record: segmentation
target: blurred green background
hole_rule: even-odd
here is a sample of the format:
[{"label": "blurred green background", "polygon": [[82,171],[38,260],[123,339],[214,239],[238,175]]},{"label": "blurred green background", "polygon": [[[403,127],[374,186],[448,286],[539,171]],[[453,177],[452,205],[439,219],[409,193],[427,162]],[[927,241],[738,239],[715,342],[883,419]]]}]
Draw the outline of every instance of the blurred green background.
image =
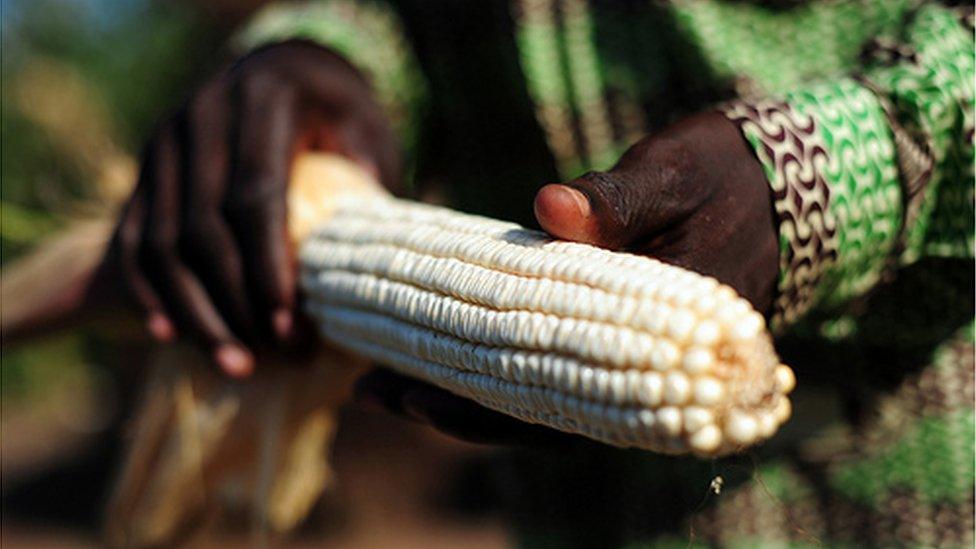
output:
[{"label": "blurred green background", "polygon": [[[213,5],[139,0],[0,0],[0,221],[0,262],[4,267],[30,252],[31,248],[74,221],[113,212],[134,182],[138,151],[157,118],[176,105],[193,81],[220,60],[216,54],[230,29]],[[121,371],[137,372],[134,362],[145,356],[144,349],[125,348],[87,333],[71,332],[4,351],[0,357],[0,436],[4,544],[54,546],[65,542],[49,533],[69,528],[98,529],[100,501],[118,451],[124,401],[136,392]],[[33,524],[26,535],[8,525],[10,521]],[[77,539],[69,536],[67,545],[76,545]]]},{"label": "blurred green background", "polygon": [[[30,252],[32,247],[73,222],[115,212],[135,181],[138,153],[157,119],[178,105],[191,85],[222,61],[222,45],[235,24],[251,10],[256,2],[187,2],[136,0],[2,0],[0,120],[0,263],[5,266]],[[94,334],[71,332],[4,351],[0,358],[0,434],[5,523],[12,516],[89,524],[95,523],[107,473],[116,454],[124,404],[134,396],[139,363],[146,355],[141,345],[105,341]],[[71,478],[91,478],[89,487],[79,487],[51,474],[64,464],[95,467]],[[58,493],[71,492],[74,499],[62,497]]]},{"label": "blurred green background", "polygon": [[[139,0],[2,0],[2,7],[0,121],[0,262],[6,265],[70,221],[116,206],[132,176],[135,157],[156,119],[178,103],[190,84],[220,58],[213,55],[228,33],[217,5]],[[2,355],[2,401],[5,412],[16,413],[18,406],[64,401],[54,396],[90,385],[100,375],[98,366],[91,364],[90,340],[76,333]],[[118,165],[111,177],[105,177],[106,159]],[[107,188],[105,179],[113,179],[114,188]]]}]

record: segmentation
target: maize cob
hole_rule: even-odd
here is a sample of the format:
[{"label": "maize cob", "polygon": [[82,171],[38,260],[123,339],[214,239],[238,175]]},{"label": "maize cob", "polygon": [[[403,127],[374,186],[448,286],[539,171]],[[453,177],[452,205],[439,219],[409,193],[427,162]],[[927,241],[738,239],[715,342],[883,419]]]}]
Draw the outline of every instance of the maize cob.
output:
[{"label": "maize cob", "polygon": [[789,393],[795,383],[791,369],[779,363],[761,315],[731,289],[710,278],[648,258],[552,239],[541,233],[510,224],[373,194],[334,198],[333,215],[306,238],[301,252],[302,286],[308,297],[308,312],[319,321],[322,333],[335,344],[514,417],[617,445],[674,454],[721,455],[737,451],[772,435],[790,415]]}]

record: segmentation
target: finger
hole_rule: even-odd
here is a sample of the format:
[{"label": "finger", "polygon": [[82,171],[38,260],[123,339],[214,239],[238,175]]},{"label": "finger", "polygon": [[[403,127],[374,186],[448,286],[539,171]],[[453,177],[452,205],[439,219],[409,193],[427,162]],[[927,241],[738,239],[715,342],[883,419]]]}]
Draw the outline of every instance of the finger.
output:
[{"label": "finger", "polygon": [[[348,61],[332,52],[307,43],[293,43],[291,52],[284,58],[275,61],[279,69],[301,83],[301,102],[316,106],[313,112],[303,111],[302,128],[314,135],[309,141],[315,150],[334,151],[352,159],[374,174],[382,185],[396,194],[402,191],[400,154],[398,143],[384,111],[376,102],[368,82]],[[318,70],[308,71],[309,65],[316,66]],[[309,120],[316,116],[321,120]]]},{"label": "finger", "polygon": [[537,193],[534,205],[537,219],[544,230],[557,237],[612,248],[624,247],[661,233],[685,220],[710,198],[712,190],[709,179],[702,176],[702,167],[708,160],[695,157],[695,144],[708,137],[707,133],[714,124],[697,121],[693,124],[684,123],[671,128],[665,133],[642,140],[629,149],[612,169],[606,172],[591,172],[564,184],[548,184]]},{"label": "finger", "polygon": [[[176,336],[176,331],[172,322],[166,314],[162,303],[148,280],[142,272],[138,257],[140,241],[146,216],[146,187],[144,179],[147,170],[144,164],[135,192],[124,210],[115,236],[120,269],[127,288],[146,316],[146,327],[152,337],[161,342],[171,342]],[[151,157],[151,153],[146,152],[145,158]]]},{"label": "finger", "polygon": [[682,198],[679,194],[683,187],[672,174],[651,169],[651,173],[630,174],[622,171],[591,172],[565,184],[549,184],[542,188],[536,196],[534,207],[537,219],[543,229],[556,237],[610,248],[624,247],[663,231],[687,217],[693,210],[687,202],[697,202],[695,197]]},{"label": "finger", "polygon": [[224,201],[225,210],[240,249],[255,318],[258,329],[271,334],[280,342],[288,342],[293,324],[293,309],[295,290],[295,275],[286,226],[286,189],[294,151],[296,132],[295,109],[295,93],[289,88],[281,86],[272,75],[248,77],[237,89],[237,125],[233,155],[233,180]]},{"label": "finger", "polygon": [[350,158],[364,167],[373,174],[384,187],[395,194],[401,191],[400,180],[401,170],[399,150],[397,148],[397,141],[389,125],[384,121],[382,112],[377,112],[361,106],[356,115],[346,117],[338,126],[337,131],[338,143],[337,152]]},{"label": "finger", "polygon": [[424,419],[434,428],[444,433],[469,442],[484,444],[528,446],[567,446],[575,444],[581,440],[579,436],[565,433],[541,425],[531,424],[493,410],[434,386],[424,384],[409,391],[403,397],[403,408],[411,416]]},{"label": "finger", "polygon": [[187,106],[182,122],[183,142],[182,152],[186,167],[186,176],[183,180],[183,206],[179,245],[179,250],[184,260],[202,282],[225,322],[238,336],[250,342],[254,337],[253,315],[249,306],[242,259],[232,232],[222,216],[221,206],[228,185],[229,163],[229,130],[226,86],[227,76],[217,78],[204,87]]},{"label": "finger", "polygon": [[581,440],[578,436],[560,432],[544,426],[530,424],[484,407],[475,402],[421,381],[386,370],[380,369],[366,375],[357,382],[355,394],[358,401],[375,404],[392,413],[428,424],[444,433],[469,442],[488,444],[545,446],[557,446],[577,444]]},{"label": "finger", "polygon": [[157,292],[165,299],[169,310],[182,330],[198,341],[211,352],[213,358],[227,374],[237,377],[249,375],[253,369],[253,359],[227,328],[201,283],[180,259],[177,248],[180,226],[180,163],[175,126],[169,125],[161,131],[150,165],[149,199],[142,254],[143,263]]},{"label": "finger", "polygon": [[534,209],[536,218],[543,230],[558,238],[586,243],[597,244],[601,233],[600,221],[593,213],[589,198],[576,188],[562,184],[547,184],[539,190],[534,201]]},{"label": "finger", "polygon": [[403,395],[415,385],[421,382],[400,375],[386,369],[378,368],[360,377],[354,385],[353,395],[356,402],[380,409],[396,415],[404,415],[402,404]]}]

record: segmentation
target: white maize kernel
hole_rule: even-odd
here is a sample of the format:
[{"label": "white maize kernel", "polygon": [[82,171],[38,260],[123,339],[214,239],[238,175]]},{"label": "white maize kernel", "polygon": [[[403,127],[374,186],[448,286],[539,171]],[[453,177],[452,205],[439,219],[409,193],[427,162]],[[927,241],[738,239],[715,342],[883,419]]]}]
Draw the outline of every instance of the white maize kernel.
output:
[{"label": "white maize kernel", "polygon": [[635,369],[631,369],[626,372],[626,383],[627,391],[626,400],[629,402],[638,402],[640,397],[640,390],[642,381],[641,372]]},{"label": "white maize kernel", "polygon": [[709,410],[705,408],[696,406],[689,406],[684,408],[683,412],[685,429],[690,433],[694,433],[706,426],[714,423],[714,414]]},{"label": "white maize kernel", "polygon": [[660,405],[663,397],[663,380],[661,375],[653,372],[643,374],[640,386],[639,395],[639,402],[645,406],[656,407]]},{"label": "white maize kernel", "polygon": [[696,381],[694,389],[694,401],[701,406],[713,406],[721,402],[724,397],[724,385],[717,379],[710,377],[702,377]]},{"label": "white maize kernel", "polygon": [[760,415],[758,422],[758,435],[764,438],[770,437],[775,431],[778,425],[774,416],[772,413],[764,413]]},{"label": "white maize kernel", "polygon": [[655,344],[650,356],[652,368],[663,371],[673,368],[678,362],[680,352],[676,346],[667,340],[659,340]]},{"label": "white maize kernel", "polygon": [[681,433],[682,427],[682,415],[680,410],[676,407],[671,406],[667,406],[659,409],[655,415],[657,425],[664,434],[670,437],[676,437]]},{"label": "white maize kernel", "polygon": [[619,371],[610,372],[610,392],[613,403],[617,405],[622,405],[627,396],[627,381],[625,373]]},{"label": "white maize kernel", "polygon": [[715,318],[724,325],[731,327],[735,325],[740,320],[740,316],[736,307],[734,307],[734,303],[728,303],[720,307],[716,313]]},{"label": "white maize kernel", "polygon": [[774,416],[778,424],[779,423],[783,423],[790,417],[792,410],[790,401],[785,397],[780,397],[777,405],[774,411]]},{"label": "white maize kernel", "polygon": [[721,328],[717,322],[710,320],[705,320],[697,326],[692,336],[692,343],[705,347],[713,345],[721,338]]},{"label": "white maize kernel", "polygon": [[656,417],[653,411],[647,409],[643,409],[638,412],[637,416],[643,430],[649,433],[652,432],[656,424]]},{"label": "white maize kernel", "polygon": [[687,310],[677,310],[670,318],[668,322],[668,335],[673,338],[676,342],[681,343],[687,340],[690,336],[695,327],[696,319],[694,314]]},{"label": "white maize kernel", "polygon": [[653,333],[661,335],[665,333],[668,323],[670,317],[673,312],[672,308],[666,304],[662,303],[658,303],[657,305],[650,308],[650,316],[647,322],[647,326]]},{"label": "white maize kernel", "polygon": [[722,433],[720,429],[714,425],[707,425],[690,436],[688,441],[691,447],[697,451],[703,453],[710,453],[717,449],[722,444]]},{"label": "white maize kernel", "polygon": [[686,353],[682,361],[682,366],[685,371],[694,374],[704,373],[710,369],[714,361],[714,353],[709,349],[701,347],[694,347]]},{"label": "white maize kernel", "polygon": [[684,404],[689,398],[691,391],[691,384],[686,376],[679,372],[671,372],[665,377],[664,394],[664,399],[667,403],[677,405]]},{"label": "white maize kernel", "polygon": [[764,327],[765,322],[762,316],[757,313],[749,313],[732,327],[731,335],[734,339],[743,340],[749,339],[755,337]]},{"label": "white maize kernel", "polygon": [[755,418],[750,415],[739,413],[733,413],[727,420],[725,428],[725,433],[733,443],[743,445],[751,444],[757,437],[759,427]]},{"label": "white maize kernel", "polygon": [[718,303],[715,297],[709,293],[704,294],[699,296],[693,305],[696,311],[700,314],[706,314],[710,313],[714,310]]}]

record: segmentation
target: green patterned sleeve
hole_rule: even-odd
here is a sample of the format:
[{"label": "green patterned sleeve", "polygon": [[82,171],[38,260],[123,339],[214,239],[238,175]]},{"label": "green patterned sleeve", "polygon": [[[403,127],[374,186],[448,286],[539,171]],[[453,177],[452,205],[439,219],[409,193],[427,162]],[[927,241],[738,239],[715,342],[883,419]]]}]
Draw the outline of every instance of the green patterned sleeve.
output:
[{"label": "green patterned sleeve", "polygon": [[812,309],[841,312],[846,304],[863,295],[895,269],[925,256],[973,257],[973,33],[954,11],[927,4],[912,14],[902,36],[891,39],[878,37],[866,49],[867,68],[859,75],[804,87],[777,99],[737,101],[722,107],[726,115],[738,124],[763,166],[772,189],[779,226],[781,257],[779,291],[774,310],[774,325],[782,327],[795,321]]},{"label": "green patterned sleeve", "polygon": [[260,11],[234,39],[234,46],[241,51],[246,51],[265,45],[290,39],[308,39],[329,48],[344,56],[370,80],[380,101],[387,110],[393,125],[401,137],[403,146],[408,155],[415,152],[426,88],[419,66],[407,41],[398,17],[391,7],[378,1],[334,0],[314,0],[307,2],[278,2]]}]

